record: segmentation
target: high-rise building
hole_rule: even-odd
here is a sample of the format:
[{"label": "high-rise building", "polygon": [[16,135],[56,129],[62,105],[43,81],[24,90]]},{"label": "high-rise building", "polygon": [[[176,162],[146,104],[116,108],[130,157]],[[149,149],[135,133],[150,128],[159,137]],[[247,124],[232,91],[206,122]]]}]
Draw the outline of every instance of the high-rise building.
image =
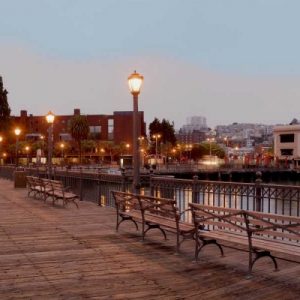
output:
[{"label": "high-rise building", "polygon": [[205,140],[206,138],[206,134],[208,130],[206,122],[206,118],[202,116],[192,116],[187,118],[187,124],[183,125],[179,130],[176,135],[176,137],[179,143],[199,143]]}]

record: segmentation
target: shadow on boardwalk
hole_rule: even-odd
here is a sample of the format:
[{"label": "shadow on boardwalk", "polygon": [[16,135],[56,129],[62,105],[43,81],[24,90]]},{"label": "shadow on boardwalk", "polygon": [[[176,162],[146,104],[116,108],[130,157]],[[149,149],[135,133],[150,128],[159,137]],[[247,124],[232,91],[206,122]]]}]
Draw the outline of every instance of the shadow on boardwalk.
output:
[{"label": "shadow on boardwalk", "polygon": [[159,234],[151,233],[144,244],[130,222],[122,224],[120,232],[115,233],[115,211],[110,208],[102,208],[93,203],[80,202],[80,210],[71,205],[66,208],[55,206],[37,199],[27,198],[25,189],[14,189],[12,182],[0,180],[0,291],[1,299],[155,299],[300,299],[300,264],[279,260],[280,272],[273,272],[272,265],[267,259],[260,262],[255,266],[253,279],[246,279],[247,267],[247,253],[226,248],[226,257],[221,258],[214,247],[208,246],[202,254],[199,264],[193,263],[193,242],[189,241],[183,244],[181,255],[174,255],[175,247],[174,236],[165,242]]}]

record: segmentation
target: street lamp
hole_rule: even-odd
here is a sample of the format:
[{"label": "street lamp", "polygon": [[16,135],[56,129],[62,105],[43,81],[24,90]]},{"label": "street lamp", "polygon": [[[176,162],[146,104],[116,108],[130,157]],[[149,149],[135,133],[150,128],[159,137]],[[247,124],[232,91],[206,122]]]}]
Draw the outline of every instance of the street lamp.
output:
[{"label": "street lamp", "polygon": [[128,143],[125,145],[126,149],[126,153],[129,154],[129,152],[130,144]]},{"label": "street lamp", "polygon": [[14,131],[14,132],[16,136],[16,167],[18,167],[18,148],[19,140],[19,136],[21,132],[22,131],[18,128],[17,127]]},{"label": "street lamp", "polygon": [[207,140],[209,143],[210,148],[209,146],[209,151],[210,163],[211,161],[212,147],[211,146],[212,142],[216,141],[215,140],[215,138],[207,138]]},{"label": "street lamp", "polygon": [[102,165],[104,161],[104,157],[105,149],[103,148],[100,149],[102,160]]},{"label": "street lamp", "polygon": [[140,188],[140,170],[139,155],[140,157],[139,150],[139,142],[138,138],[139,134],[139,130],[138,109],[138,94],[139,96],[141,86],[144,78],[139,74],[135,72],[128,77],[128,81],[129,89],[131,93],[133,96],[133,192],[138,192]]},{"label": "street lamp", "polygon": [[[3,138],[4,137],[0,136],[0,154],[2,149],[2,144]],[[0,163],[1,165],[1,161],[0,159]]]},{"label": "street lamp", "polygon": [[29,152],[30,148],[31,147],[27,146],[25,148],[27,159],[27,166],[29,166]]},{"label": "street lamp", "polygon": [[192,144],[187,144],[186,147],[187,152],[188,150],[188,156],[190,160],[191,158],[191,153],[193,146]]},{"label": "street lamp", "polygon": [[158,139],[162,138],[161,137],[161,134],[155,134],[151,136],[155,139],[155,146],[156,144],[155,149],[155,162],[157,165],[158,153]]},{"label": "street lamp", "polygon": [[54,115],[50,110],[46,116],[46,120],[49,125],[48,132],[48,178],[50,179],[52,171],[52,151],[53,133],[53,124],[55,117]]},{"label": "street lamp", "polygon": [[228,146],[228,137],[226,137],[228,136],[224,137],[224,141],[226,145],[227,148]]},{"label": "street lamp", "polygon": [[61,143],[60,146],[62,152],[61,153],[62,160],[64,157],[64,147],[65,147],[64,143]]}]

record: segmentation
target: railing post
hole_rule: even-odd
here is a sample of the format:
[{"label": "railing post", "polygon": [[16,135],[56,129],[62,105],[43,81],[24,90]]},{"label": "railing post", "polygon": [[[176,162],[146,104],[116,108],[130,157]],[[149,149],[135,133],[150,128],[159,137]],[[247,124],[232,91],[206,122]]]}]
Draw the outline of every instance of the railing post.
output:
[{"label": "railing post", "polygon": [[154,196],[153,181],[152,183],[153,177],[153,170],[151,167],[149,175],[149,182],[150,196],[154,197],[152,196]]},{"label": "railing post", "polygon": [[121,186],[122,192],[126,192],[126,175],[125,168],[122,168],[121,171],[122,179]]},{"label": "railing post", "polygon": [[83,199],[83,196],[82,183],[83,178],[81,177],[83,176],[82,167],[80,167],[80,179],[79,183],[80,189],[80,201],[84,200]]},{"label": "railing post", "polygon": [[262,178],[262,174],[259,170],[257,173],[256,171],[255,190],[255,211],[261,211],[262,206],[261,208],[262,191],[261,185],[262,181],[261,176]]},{"label": "railing post", "polygon": [[198,195],[199,193],[197,191],[197,186],[198,176],[196,175],[193,176],[192,192],[192,203],[197,203]]},{"label": "railing post", "polygon": [[232,174],[229,170],[229,182],[233,181],[232,180]]},{"label": "railing post", "polygon": [[97,176],[98,188],[98,205],[101,206],[102,206],[101,190],[101,182],[100,178],[101,174],[100,175],[100,171],[98,168],[97,172]]}]

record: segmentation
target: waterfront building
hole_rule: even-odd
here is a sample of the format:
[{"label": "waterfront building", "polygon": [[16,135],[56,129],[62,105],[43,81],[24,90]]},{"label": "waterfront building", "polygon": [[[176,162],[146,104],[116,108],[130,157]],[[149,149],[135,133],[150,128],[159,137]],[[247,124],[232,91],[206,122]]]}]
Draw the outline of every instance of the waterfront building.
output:
[{"label": "waterfront building", "polygon": [[292,162],[295,167],[300,167],[300,124],[293,124],[291,125],[283,125],[274,127],[274,156],[279,160],[283,161]]}]

